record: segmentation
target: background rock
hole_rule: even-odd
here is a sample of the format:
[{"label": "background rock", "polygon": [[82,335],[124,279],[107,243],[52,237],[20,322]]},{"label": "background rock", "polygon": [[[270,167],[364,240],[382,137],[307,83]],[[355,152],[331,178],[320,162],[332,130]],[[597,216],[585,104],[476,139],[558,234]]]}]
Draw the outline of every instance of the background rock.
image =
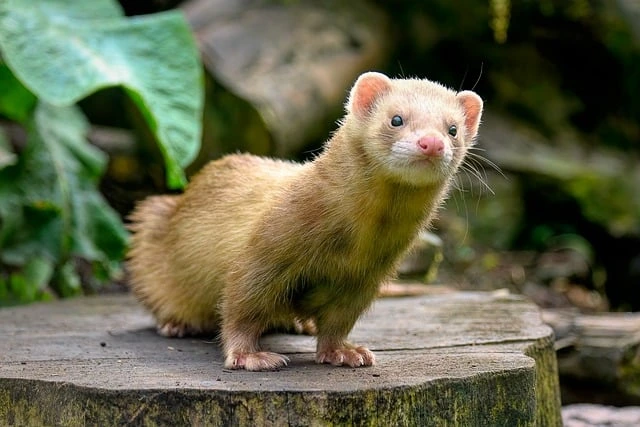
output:
[{"label": "background rock", "polygon": [[562,419],[565,427],[605,427],[609,426],[614,427],[634,427],[640,425],[640,407],[628,407],[622,408],[590,404],[575,404],[563,407],[562,412]]},{"label": "background rock", "polygon": [[[262,152],[283,157],[297,155],[308,143],[326,138],[328,125],[337,114],[350,86],[361,71],[376,67],[386,62],[392,38],[388,28],[386,16],[369,3],[362,1],[340,2],[336,1],[320,2],[307,1],[285,2],[202,0],[191,0],[182,5],[199,42],[204,63],[215,82],[252,105],[264,122],[272,143],[268,149],[257,145],[258,141],[247,138],[247,150],[254,152]],[[240,123],[236,130],[244,128]],[[205,145],[217,143],[205,141]]]}]

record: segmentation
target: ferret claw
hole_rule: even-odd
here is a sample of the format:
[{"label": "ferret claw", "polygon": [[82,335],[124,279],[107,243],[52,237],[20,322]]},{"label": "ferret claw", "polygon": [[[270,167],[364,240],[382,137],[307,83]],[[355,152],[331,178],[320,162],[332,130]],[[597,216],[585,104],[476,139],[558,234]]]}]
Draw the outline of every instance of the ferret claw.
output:
[{"label": "ferret claw", "polygon": [[256,352],[254,353],[235,353],[228,356],[225,362],[225,367],[229,369],[244,369],[250,371],[264,371],[277,370],[287,365],[289,361],[289,358],[281,354],[269,352]]},{"label": "ferret claw", "polygon": [[323,363],[331,364],[335,366],[344,366],[344,365],[352,367],[371,366],[375,365],[375,356],[371,351],[364,347],[356,347],[352,348],[344,347],[339,348],[331,348],[320,351],[316,354],[316,363],[322,364]]}]

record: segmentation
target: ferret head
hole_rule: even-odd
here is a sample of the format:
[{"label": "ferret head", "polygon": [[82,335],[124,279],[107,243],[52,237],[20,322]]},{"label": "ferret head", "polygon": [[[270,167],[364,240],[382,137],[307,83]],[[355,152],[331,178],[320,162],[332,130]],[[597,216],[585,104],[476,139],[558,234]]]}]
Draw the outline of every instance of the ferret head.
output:
[{"label": "ferret head", "polygon": [[361,150],[375,168],[397,182],[418,186],[438,184],[450,178],[463,160],[468,149],[474,142],[479,126],[483,105],[481,98],[472,91],[456,92],[434,82],[418,79],[391,79],[381,73],[369,72],[359,76],[352,89],[346,107],[348,113],[344,125],[352,135],[350,139],[362,145]]}]

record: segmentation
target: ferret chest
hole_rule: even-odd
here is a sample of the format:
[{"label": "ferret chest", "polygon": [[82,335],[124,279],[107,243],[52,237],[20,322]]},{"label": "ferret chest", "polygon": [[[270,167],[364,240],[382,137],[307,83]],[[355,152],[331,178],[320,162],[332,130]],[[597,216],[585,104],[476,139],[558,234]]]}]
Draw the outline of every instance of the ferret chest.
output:
[{"label": "ferret chest", "polygon": [[373,299],[377,291],[381,274],[372,272],[358,275],[353,272],[343,272],[336,274],[322,274],[303,276],[296,282],[290,297],[290,303],[293,311],[300,314],[304,317],[314,317],[318,315],[329,307],[343,307],[347,309],[353,306],[359,306],[361,302]]}]

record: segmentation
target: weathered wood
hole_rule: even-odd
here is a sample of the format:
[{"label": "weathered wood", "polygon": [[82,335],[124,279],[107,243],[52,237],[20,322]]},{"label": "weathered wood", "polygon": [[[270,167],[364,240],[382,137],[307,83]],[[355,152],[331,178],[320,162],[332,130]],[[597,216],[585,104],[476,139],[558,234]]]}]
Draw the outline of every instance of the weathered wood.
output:
[{"label": "weathered wood", "polygon": [[[274,146],[270,153],[280,156],[293,155],[311,141],[326,138],[328,125],[343,102],[348,88],[362,71],[382,66],[388,58],[391,38],[386,22],[386,17],[371,4],[360,0],[347,2],[302,0],[293,2],[250,0],[238,1],[216,0],[190,0],[182,6],[198,40],[203,61],[210,74],[227,89],[248,102],[257,109],[272,137]],[[243,129],[234,129],[240,135]]]},{"label": "weathered wood", "polygon": [[209,425],[311,425],[346,424],[367,425],[559,425],[561,415],[551,329],[542,323],[537,307],[517,297],[503,294],[459,293],[436,296],[377,300],[374,309],[358,323],[352,334],[353,341],[369,345],[378,355],[377,367],[354,369],[318,365],[313,362],[314,338],[305,336],[273,335],[263,338],[264,347],[290,355],[291,365],[281,371],[256,373],[223,369],[219,346],[207,339],[165,339],[154,333],[152,319],[128,295],[104,296],[0,310],[0,423],[24,425],[112,425],[116,424]]},{"label": "weathered wood", "polygon": [[575,310],[543,310],[543,320],[553,328],[557,339],[556,343],[559,373],[561,377],[592,384],[613,393],[631,403],[640,404],[640,313],[606,313],[590,315],[580,313]]}]

